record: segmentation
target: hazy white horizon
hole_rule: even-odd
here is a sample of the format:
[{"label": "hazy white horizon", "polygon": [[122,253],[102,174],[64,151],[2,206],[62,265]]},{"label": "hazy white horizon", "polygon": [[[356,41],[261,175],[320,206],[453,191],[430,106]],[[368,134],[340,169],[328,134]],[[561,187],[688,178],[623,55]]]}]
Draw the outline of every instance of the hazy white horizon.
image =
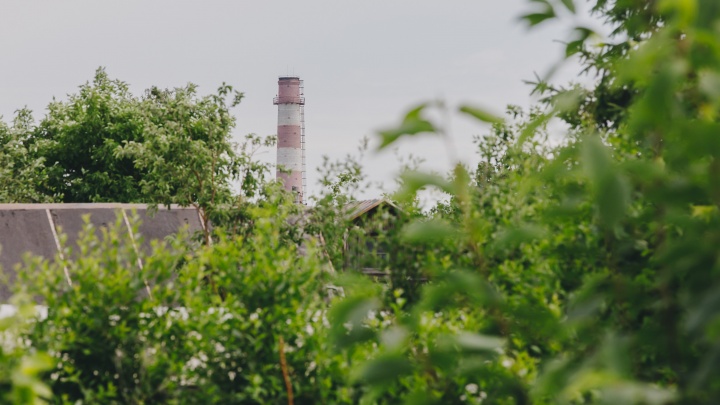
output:
[{"label": "hazy white horizon", "polygon": [[[8,122],[16,109],[28,106],[39,120],[53,97],[63,99],[93,77],[95,70],[103,65],[110,76],[127,82],[136,95],[150,86],[177,87],[193,81],[201,94],[211,93],[225,81],[246,94],[242,104],[233,111],[237,118],[236,137],[249,133],[268,135],[276,133],[277,107],[271,103],[277,91],[277,77],[292,73],[305,81],[308,182],[310,195],[319,193],[317,168],[326,154],[333,161],[355,151],[361,138],[397,122],[406,109],[420,102],[439,99],[454,107],[463,102],[476,104],[501,114],[507,104],[531,105],[530,88],[522,81],[545,73],[563,55],[564,45],[556,41],[567,38],[570,26],[554,24],[528,31],[517,17],[531,8],[527,0],[485,1],[399,1],[329,2],[320,0],[263,2],[229,1],[72,1],[54,2],[49,0],[29,2],[9,0],[0,3],[0,49],[6,61],[0,65],[0,115]],[[450,167],[441,140],[425,137],[399,143],[400,155],[414,154],[427,160],[430,168],[443,171]],[[461,159],[473,160],[472,137],[488,129],[471,121],[453,114],[450,129]],[[368,157],[366,168],[371,180],[390,184],[399,164],[392,151]],[[561,82],[574,79],[577,71],[572,65],[557,76]],[[275,162],[274,149],[259,156],[262,160]],[[372,188],[363,197],[376,196],[380,191]]]}]

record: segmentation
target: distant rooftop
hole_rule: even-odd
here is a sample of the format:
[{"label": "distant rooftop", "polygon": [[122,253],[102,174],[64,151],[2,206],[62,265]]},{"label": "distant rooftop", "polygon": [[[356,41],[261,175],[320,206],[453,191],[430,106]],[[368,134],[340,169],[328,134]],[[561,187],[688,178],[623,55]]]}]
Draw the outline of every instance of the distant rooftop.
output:
[{"label": "distant rooftop", "polygon": [[[59,232],[67,234],[67,244],[73,251],[72,255],[77,254],[77,242],[79,234],[84,226],[84,216],[89,216],[90,223],[96,228],[102,228],[121,220],[129,231],[130,224],[128,219],[134,212],[142,222],[139,226],[139,232],[143,237],[142,243],[136,248],[149,254],[151,247],[151,240],[160,240],[178,232],[182,227],[187,226],[190,232],[201,231],[202,225],[197,212],[194,208],[185,208],[173,205],[168,208],[160,206],[154,216],[148,212],[148,206],[144,204],[94,203],[81,204],[0,204],[0,281],[0,304],[6,304],[11,294],[10,286],[4,282],[12,283],[16,278],[18,266],[23,262],[23,256],[28,253],[53,261],[59,251],[60,243]],[[72,273],[66,273],[66,278],[71,279]]]},{"label": "distant rooftop", "polygon": [[395,204],[385,199],[370,199],[366,200],[354,201],[345,205],[345,209],[347,210],[349,220],[353,220],[369,212],[379,206],[385,204],[389,205],[395,209],[399,209]]}]

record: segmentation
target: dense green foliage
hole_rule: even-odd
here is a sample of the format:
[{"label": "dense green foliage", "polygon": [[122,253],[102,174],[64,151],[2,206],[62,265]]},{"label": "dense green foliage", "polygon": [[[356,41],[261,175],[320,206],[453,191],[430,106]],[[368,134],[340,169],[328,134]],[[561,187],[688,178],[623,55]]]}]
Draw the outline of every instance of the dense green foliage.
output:
[{"label": "dense green foliage", "polygon": [[268,168],[251,160],[253,148],[273,141],[250,136],[243,145],[235,145],[231,140],[231,131],[236,124],[229,110],[242,100],[242,93],[234,92],[231,86],[222,85],[216,94],[200,97],[194,84],[170,90],[149,88],[141,98],[131,94],[126,83],[111,79],[103,69],[98,69],[93,81],[80,86],[78,94],[70,94],[67,101],[54,101],[49,104],[47,115],[36,124],[28,110],[18,110],[12,127],[1,125],[3,171],[0,183],[0,196],[4,202],[143,202],[157,204],[176,204],[208,207],[235,201],[230,188],[232,181],[241,180],[245,197],[254,197],[259,191],[259,180]]},{"label": "dense green foliage", "polygon": [[[257,209],[257,230],[251,238],[221,238],[211,246],[200,247],[183,235],[168,244],[157,244],[148,255],[137,253],[121,219],[100,235],[88,224],[81,237],[79,253],[64,249],[68,256],[76,255],[78,260],[38,263],[22,276],[23,291],[46,298],[47,316],[31,325],[27,335],[35,348],[55,355],[57,365],[47,379],[59,401],[89,403],[268,403],[288,395],[281,370],[281,351],[287,367],[304,377],[291,380],[295,399],[306,401],[339,395],[330,389],[327,368],[333,365],[319,331],[323,328],[322,275],[310,245],[308,254],[300,259],[294,246],[280,244],[279,221],[286,221],[288,205],[277,205],[272,211]],[[64,268],[71,274],[72,286],[66,284]],[[223,294],[210,287],[209,279]]]},{"label": "dense green foliage", "polygon": [[[430,367],[415,356],[396,356],[392,365],[413,376],[437,368],[472,377],[493,402],[523,403],[536,402],[713,403],[720,395],[715,354],[718,347],[717,324],[718,222],[717,101],[716,84],[719,37],[716,2],[663,2],[656,5],[640,2],[600,2],[596,9],[618,26],[613,37],[621,43],[592,48],[584,44],[590,33],[567,48],[569,55],[581,49],[588,70],[599,74],[599,86],[586,90],[556,88],[540,82],[537,90],[547,94],[547,111],[534,114],[515,128],[480,110],[464,106],[461,111],[495,124],[494,134],[480,143],[483,160],[474,174],[459,165],[450,180],[422,173],[410,173],[406,195],[425,185],[439,187],[452,196],[433,219],[406,227],[408,237],[428,247],[423,263],[435,275],[414,310],[396,323],[409,336],[418,335],[418,323],[429,309],[447,311],[448,307],[466,308],[469,300],[478,304],[484,324],[472,331],[477,345],[466,348],[458,342],[452,355],[443,352],[439,343]],[[423,106],[408,113],[400,127],[383,133],[384,146],[403,136],[442,131],[423,117]],[[565,119],[572,129],[561,147],[548,149],[537,131],[555,116]],[[501,337],[510,375],[492,371],[494,362],[482,357],[474,363],[469,349],[490,349],[491,336]],[[543,0],[544,12],[526,16],[532,25],[554,17],[558,9]],[[445,236],[442,246],[435,243],[440,234]],[[572,11],[569,1],[562,6]],[[438,393],[443,402],[450,400]]]},{"label": "dense green foliage", "polygon": [[[49,115],[35,127],[27,111],[20,111],[12,125],[0,125],[2,178],[31,179],[33,187],[0,187],[0,196],[7,201],[53,200],[178,202],[214,215],[215,231],[200,244],[187,235],[155,246],[151,255],[138,254],[127,236],[110,226],[99,233],[88,226],[75,253],[68,250],[57,262],[27,261],[17,297],[39,297],[47,306],[47,316],[36,317],[26,309],[0,323],[0,402],[36,404],[41,396],[55,403],[200,403],[539,404],[711,404],[720,401],[720,129],[720,6],[715,0],[597,1],[592,10],[614,30],[610,38],[598,43],[599,35],[579,25],[567,45],[567,57],[579,57],[587,73],[598,79],[589,88],[538,81],[535,91],[545,97],[531,112],[510,106],[502,119],[470,105],[458,109],[491,128],[476,140],[480,159],[471,165],[458,163],[447,176],[409,169],[400,177],[395,208],[384,207],[359,218],[348,217],[348,204],[364,180],[361,165],[352,157],[340,163],[326,162],[325,191],[312,209],[295,206],[272,184],[262,182],[265,167],[253,162],[249,151],[236,155],[226,139],[234,122],[224,101],[230,90],[224,86],[215,96],[196,98],[193,87],[168,91],[151,89],[142,99],[131,97],[122,83],[110,81],[102,73],[66,103],[54,103]],[[448,136],[427,112],[448,107],[430,102],[410,110],[397,127],[380,132],[380,151],[406,136]],[[523,20],[534,26],[575,14],[574,2],[537,0]],[[417,209],[417,192],[426,188],[438,188],[448,197],[424,214]],[[357,272],[366,266],[390,274],[376,281]],[[554,122],[564,122],[565,135],[559,140],[546,129]],[[244,178],[241,196],[230,193],[230,180]],[[77,152],[92,157],[92,166],[75,167]],[[366,257],[348,256],[354,245],[367,248]],[[95,141],[73,142],[80,133]],[[249,147],[263,142],[251,137]]]},{"label": "dense green foliage", "polygon": [[44,164],[44,158],[37,153],[37,148],[29,141],[32,124],[31,112],[23,109],[17,112],[13,124],[9,126],[0,120],[0,144],[2,148],[0,152],[0,201],[7,202],[44,202],[56,200],[55,196],[40,191],[46,187],[48,181],[47,170]]}]

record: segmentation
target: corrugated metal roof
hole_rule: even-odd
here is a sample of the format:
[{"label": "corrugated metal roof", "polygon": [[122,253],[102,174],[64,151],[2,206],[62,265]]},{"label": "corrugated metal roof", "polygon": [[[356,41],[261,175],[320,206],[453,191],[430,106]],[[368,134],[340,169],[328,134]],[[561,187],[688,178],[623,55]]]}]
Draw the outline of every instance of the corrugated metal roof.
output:
[{"label": "corrugated metal roof", "polygon": [[[97,228],[114,223],[119,215],[128,216],[134,210],[141,221],[138,231],[144,236],[143,243],[133,247],[148,253],[151,251],[151,241],[163,239],[169,235],[177,233],[181,227],[188,226],[190,232],[202,231],[202,224],[195,208],[185,208],[174,205],[169,209],[160,205],[155,215],[150,215],[147,205],[143,204],[97,203],[84,203],[82,204],[0,204],[0,277],[12,284],[16,278],[16,266],[21,263],[23,254],[29,252],[52,261],[58,252],[59,242],[57,234],[61,231],[67,235],[67,245],[73,248],[73,255],[79,254],[76,246],[79,232],[84,228],[84,215],[90,216],[90,222]],[[10,296],[10,285],[0,281],[0,303],[6,303]],[[65,273],[69,278],[73,275]]]},{"label": "corrugated metal roof", "polygon": [[349,220],[353,220],[383,204],[387,204],[396,209],[400,209],[396,205],[389,201],[385,199],[371,199],[367,200],[363,200],[347,203],[345,207],[348,213]]}]

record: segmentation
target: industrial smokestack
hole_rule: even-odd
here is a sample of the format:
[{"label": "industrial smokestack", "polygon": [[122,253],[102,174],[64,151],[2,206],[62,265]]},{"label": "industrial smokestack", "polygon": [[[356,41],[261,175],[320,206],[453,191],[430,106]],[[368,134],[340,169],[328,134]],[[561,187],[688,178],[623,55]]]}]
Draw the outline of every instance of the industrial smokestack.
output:
[{"label": "industrial smokestack", "polygon": [[[285,190],[293,193],[296,202],[302,204],[305,200],[305,156],[304,111],[303,82],[297,77],[280,77],[278,83],[279,88],[277,97],[274,98],[274,104],[278,106],[277,147],[277,161],[278,169],[275,177],[283,182]],[[285,172],[280,172],[282,167]]]}]

